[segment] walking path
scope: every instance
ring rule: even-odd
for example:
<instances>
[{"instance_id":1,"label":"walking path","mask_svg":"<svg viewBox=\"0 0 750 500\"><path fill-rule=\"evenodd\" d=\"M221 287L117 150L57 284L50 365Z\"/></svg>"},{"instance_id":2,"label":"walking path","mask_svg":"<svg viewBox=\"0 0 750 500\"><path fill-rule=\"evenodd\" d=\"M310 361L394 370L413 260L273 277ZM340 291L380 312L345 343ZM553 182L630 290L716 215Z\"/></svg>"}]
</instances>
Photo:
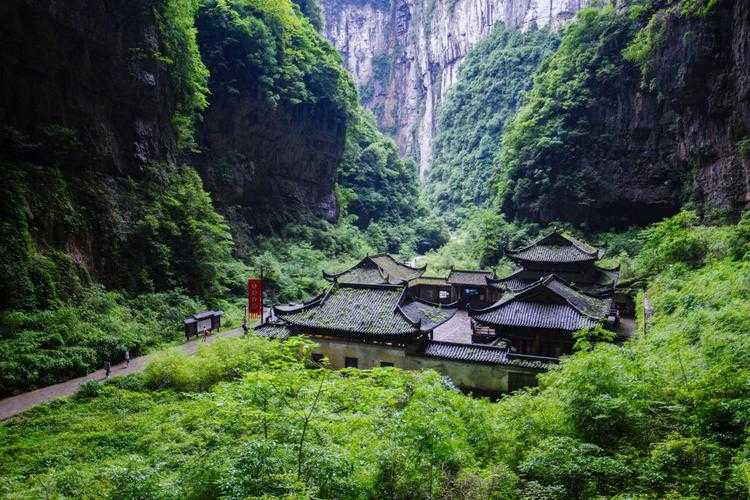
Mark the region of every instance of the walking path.
<instances>
[{"instance_id":1,"label":"walking path","mask_svg":"<svg viewBox=\"0 0 750 500\"><path fill-rule=\"evenodd\" d=\"M105 370L101 369L84 376L1 400L0 401L0 420L4 420L19 414L36 405L56 398L73 395L77 392L82 384L91 380L103 380L105 376ZM130 364L126 367L124 362L117 365L112 366L110 378L143 371L153 357L164 350L131 359ZM169 349L178 349L188 354L194 354L198 346L204 343L200 336L188 342ZM242 335L242 329L240 328L209 336L207 343L212 342L218 338L238 337Z\"/></svg>"}]
</instances>

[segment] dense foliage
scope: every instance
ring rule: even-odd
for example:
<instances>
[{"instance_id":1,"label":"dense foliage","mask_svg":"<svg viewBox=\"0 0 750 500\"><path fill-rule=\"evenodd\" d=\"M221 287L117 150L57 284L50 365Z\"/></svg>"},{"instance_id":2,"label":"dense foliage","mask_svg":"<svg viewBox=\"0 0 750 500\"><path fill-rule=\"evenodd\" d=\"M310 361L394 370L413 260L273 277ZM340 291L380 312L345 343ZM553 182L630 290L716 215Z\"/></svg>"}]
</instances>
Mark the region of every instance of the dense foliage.
<instances>
[{"instance_id":1,"label":"dense foliage","mask_svg":"<svg viewBox=\"0 0 750 500\"><path fill-rule=\"evenodd\" d=\"M522 32L498 24L489 36L472 49L462 63L460 75L441 108L438 126L439 132L435 139L433 157L426 190L433 206L442 213L455 209L485 204L492 196L491 182L503 130L520 105L522 97L531 86L532 76L542 59L554 51L558 43L558 35L547 30Z\"/></svg>"},{"instance_id":2,"label":"dense foliage","mask_svg":"<svg viewBox=\"0 0 750 500\"><path fill-rule=\"evenodd\" d=\"M417 167L413 160L401 158L396 145L377 130L371 115L360 110L348 132L344 158L339 172L340 202L345 210L357 216L356 225L365 231L373 247L382 251L408 254L416 252L420 254L443 245L448 239L446 225L435 217L430 217L418 190Z\"/></svg>"},{"instance_id":3,"label":"dense foliage","mask_svg":"<svg viewBox=\"0 0 750 500\"><path fill-rule=\"evenodd\" d=\"M212 69L211 82L225 86L224 90L238 95L245 94L252 97L259 93L269 104L276 106L323 102L332 104L344 122L356 107L356 93L350 78L341 64L339 54L312 27L289 0L271 2L264 0L208 0L203 2L199 14L199 35L206 64Z\"/></svg>"},{"instance_id":4,"label":"dense foliage","mask_svg":"<svg viewBox=\"0 0 750 500\"><path fill-rule=\"evenodd\" d=\"M298 106L321 106L341 127L346 139L343 162L338 167L340 221L330 223L304 214L261 235L252 216L223 206L221 216L195 169L170 162L141 165L122 175L97 174L87 167L92 155L75 130L52 124L33 137L8 128L1 131L13 150L3 151L0 175L0 278L8 289L1 298L0 351L3 360L2 381L5 394L55 382L95 369L107 358L116 358L125 345L135 354L174 339L183 316L207 305L224 308L220 298L241 294L247 275L265 273L269 301L303 300L323 289L322 269L333 270L375 251L405 252L406 256L442 245L448 238L443 224L429 218L419 198L413 162L401 159L393 143L380 134L358 105L355 90L335 51L313 27L318 2L249 0L158 0L143 2L151 10L159 30L159 51L148 55L134 50L133 57L153 57L168 73L175 103L169 104L179 149L184 153L198 148L196 131L208 103L209 66L212 89L260 99L272 109L287 107L291 118ZM139 299L152 305L138 311Z\"/></svg>"},{"instance_id":5,"label":"dense foliage","mask_svg":"<svg viewBox=\"0 0 750 500\"><path fill-rule=\"evenodd\" d=\"M580 10L576 22L566 28L559 48L553 56L543 62L536 76L528 99L504 132L500 160L501 169L497 181L497 194L503 211L507 216L537 220L559 219L564 209L566 220L584 223L597 216L592 210L602 183L608 181L598 175L598 168L609 144L608 131L604 125L593 120L592 107L605 109L615 97L617 90L633 73L621 53L633 35L633 27L629 19L612 8Z\"/></svg>"},{"instance_id":6,"label":"dense foliage","mask_svg":"<svg viewBox=\"0 0 750 500\"><path fill-rule=\"evenodd\" d=\"M196 39L194 20L197 10L202 0L152 0L162 42L161 53L155 55L168 67L173 84L176 100L176 108L172 117L172 121L175 128L178 149L182 151L196 150L195 128L202 111L207 107L208 81L208 72L200 56Z\"/></svg>"},{"instance_id":7,"label":"dense foliage","mask_svg":"<svg viewBox=\"0 0 750 500\"><path fill-rule=\"evenodd\" d=\"M205 309L206 305L179 292L143 294L136 297L127 297L115 292L106 292L98 286L82 290L75 304L66 303L47 310L35 311L7 311L0 314L0 397L25 390L48 385L88 373L101 367L105 359L114 362L121 360L127 348L133 356L139 355L154 347L179 339L182 335L180 327L183 319L197 310ZM224 301L218 301L213 304L228 311L224 326L238 326L238 320L233 313L234 305Z\"/></svg>"},{"instance_id":8,"label":"dense foliage","mask_svg":"<svg viewBox=\"0 0 750 500\"><path fill-rule=\"evenodd\" d=\"M750 376L750 217L736 226L701 227L688 212L652 227L639 236L643 249L632 265L650 276L647 294L651 312L639 318L638 335L621 347L603 342L578 352L542 378L540 389L513 395L494 403L461 395L432 372L405 372L395 369L329 371L311 366L308 344L299 340L280 344L253 338L221 342L204 350L195 358L166 353L143 375L86 387L76 399L43 406L0 427L0 490L4 495L127 496L204 498L294 494L328 498L390 497L411 498L592 498L600 496L639 497L747 498L750 491L750 393L746 382Z\"/></svg>"}]
</instances>

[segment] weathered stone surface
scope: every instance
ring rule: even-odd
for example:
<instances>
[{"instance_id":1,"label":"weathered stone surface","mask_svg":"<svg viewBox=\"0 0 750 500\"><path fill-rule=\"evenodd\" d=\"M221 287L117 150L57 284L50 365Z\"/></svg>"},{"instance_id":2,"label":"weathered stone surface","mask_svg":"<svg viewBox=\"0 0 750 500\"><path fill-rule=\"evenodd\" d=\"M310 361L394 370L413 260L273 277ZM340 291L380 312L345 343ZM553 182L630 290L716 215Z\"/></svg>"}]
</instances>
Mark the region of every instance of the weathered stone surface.
<instances>
[{"instance_id":1,"label":"weathered stone surface","mask_svg":"<svg viewBox=\"0 0 750 500\"><path fill-rule=\"evenodd\" d=\"M357 81L364 105L375 113L380 128L393 136L402 152L418 158L422 177L429 168L433 138L437 124L437 111L447 91L456 81L460 64L470 48L490 33L494 25L500 22L521 29L550 26L556 28L573 17L578 10L590 4L590 0L322 0L325 19L325 35L341 51L345 64Z\"/></svg>"},{"instance_id":2,"label":"weathered stone surface","mask_svg":"<svg viewBox=\"0 0 750 500\"><path fill-rule=\"evenodd\" d=\"M38 136L47 127L63 127L73 132L87 154L86 164L89 169L108 173L127 174L137 173L144 164L151 161L169 161L175 158L175 139L171 121L175 98L165 67L152 58L139 56L159 49L158 30L150 8L142 1L116 2L112 5L84 0L56 1L7 0L0 4L0 42L3 48L0 52L0 124L28 137ZM39 155L48 153L39 148Z\"/></svg>"}]
</instances>

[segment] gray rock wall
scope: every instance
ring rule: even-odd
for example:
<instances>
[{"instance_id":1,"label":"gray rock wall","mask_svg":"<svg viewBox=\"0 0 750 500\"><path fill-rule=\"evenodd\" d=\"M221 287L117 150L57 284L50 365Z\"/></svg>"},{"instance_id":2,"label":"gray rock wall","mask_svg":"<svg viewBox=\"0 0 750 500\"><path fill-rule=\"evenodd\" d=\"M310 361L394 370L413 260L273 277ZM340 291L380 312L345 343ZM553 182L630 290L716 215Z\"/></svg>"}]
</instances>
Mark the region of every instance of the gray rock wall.
<instances>
[{"instance_id":1,"label":"gray rock wall","mask_svg":"<svg viewBox=\"0 0 750 500\"><path fill-rule=\"evenodd\" d=\"M363 103L374 113L381 129L394 137L402 152L413 156L419 161L421 177L429 169L432 139L436 131L438 109L446 93L456 80L461 62L469 50L491 32L494 25L500 22L521 29L548 27L557 28L594 0L321 0L325 18L325 35L341 52L345 65L353 75L358 85Z\"/></svg>"}]
</instances>

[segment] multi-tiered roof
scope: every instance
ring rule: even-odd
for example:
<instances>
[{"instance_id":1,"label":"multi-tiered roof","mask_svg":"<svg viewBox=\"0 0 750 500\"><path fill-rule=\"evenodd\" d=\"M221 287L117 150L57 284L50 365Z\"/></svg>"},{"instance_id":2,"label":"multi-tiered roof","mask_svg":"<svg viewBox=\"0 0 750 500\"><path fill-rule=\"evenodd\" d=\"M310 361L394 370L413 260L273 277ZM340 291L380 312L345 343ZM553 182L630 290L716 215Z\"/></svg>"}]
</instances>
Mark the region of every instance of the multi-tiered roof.
<instances>
[{"instance_id":1,"label":"multi-tiered roof","mask_svg":"<svg viewBox=\"0 0 750 500\"><path fill-rule=\"evenodd\" d=\"M571 332L609 321L612 308L612 299L595 298L567 284L555 275L550 275L518 291L508 293L500 300L487 308L469 312L473 319L479 323L501 329L508 328L545 329Z\"/></svg>"},{"instance_id":2,"label":"multi-tiered roof","mask_svg":"<svg viewBox=\"0 0 750 500\"><path fill-rule=\"evenodd\" d=\"M620 275L619 269L607 269L599 267L595 263L603 256L604 250L589 245L568 235L556 231L525 247L507 252L507 256L522 267L510 275L500 279L488 278L488 285L511 292L516 292L521 290L550 274L554 274L561 280L588 294L599 297L611 297Z\"/></svg>"},{"instance_id":3,"label":"multi-tiered roof","mask_svg":"<svg viewBox=\"0 0 750 500\"><path fill-rule=\"evenodd\" d=\"M589 245L561 232L555 231L548 235L527 246L514 250L510 250L505 254L513 261L523 266L556 265L562 264L593 263L600 259L603 255L604 251Z\"/></svg>"},{"instance_id":4,"label":"multi-tiered roof","mask_svg":"<svg viewBox=\"0 0 750 500\"><path fill-rule=\"evenodd\" d=\"M467 286L487 286L488 280L495 277L494 271L482 270L464 270L452 269L447 279L447 283L452 285Z\"/></svg>"}]
</instances>

